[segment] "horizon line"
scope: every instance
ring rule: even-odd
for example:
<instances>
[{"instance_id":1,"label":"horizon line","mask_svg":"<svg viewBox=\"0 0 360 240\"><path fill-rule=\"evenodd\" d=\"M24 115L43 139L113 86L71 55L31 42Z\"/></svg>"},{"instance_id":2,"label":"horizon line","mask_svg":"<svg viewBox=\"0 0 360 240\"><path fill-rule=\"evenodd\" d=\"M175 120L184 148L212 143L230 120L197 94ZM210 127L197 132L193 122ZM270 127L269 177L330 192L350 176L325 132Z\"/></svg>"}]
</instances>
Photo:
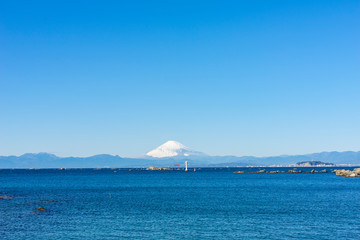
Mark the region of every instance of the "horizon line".
<instances>
[{"instance_id":1,"label":"horizon line","mask_svg":"<svg viewBox=\"0 0 360 240\"><path fill-rule=\"evenodd\" d=\"M54 153L48 152L25 152L25 153L18 155L13 154L7 155L0 155L0 157L19 157L28 154L38 155L39 154L46 154L53 155L59 158L87 158L96 156L101 155L108 155L116 157L134 159L143 159L147 158L154 159L164 159L175 158L178 156L168 157L155 157L147 156L145 153L144 155L131 157L127 156L122 156L118 154L102 153L92 155L84 156L72 156L74 155L66 156L61 156ZM246 157L264 158L275 157L285 157L294 156L309 155L323 153L331 153L335 152L339 153L350 152L360 152L360 150L352 150L340 151L335 150L331 151L324 151L299 154L290 154L270 155L266 156L246 155L239 156L235 155L208 155L204 156L204 158L209 157L239 157L237 158Z\"/></svg>"}]
</instances>

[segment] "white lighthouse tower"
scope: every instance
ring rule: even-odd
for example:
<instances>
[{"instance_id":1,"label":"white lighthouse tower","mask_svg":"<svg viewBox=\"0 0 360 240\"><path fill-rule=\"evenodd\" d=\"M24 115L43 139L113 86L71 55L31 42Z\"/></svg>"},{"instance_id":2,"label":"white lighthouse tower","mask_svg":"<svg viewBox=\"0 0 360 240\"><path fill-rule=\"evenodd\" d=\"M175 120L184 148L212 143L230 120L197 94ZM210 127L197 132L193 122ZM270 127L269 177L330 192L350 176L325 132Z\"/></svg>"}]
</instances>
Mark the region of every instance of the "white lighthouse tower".
<instances>
[{"instance_id":1,"label":"white lighthouse tower","mask_svg":"<svg viewBox=\"0 0 360 240\"><path fill-rule=\"evenodd\" d=\"M188 161L185 161L185 171L188 171Z\"/></svg>"}]
</instances>

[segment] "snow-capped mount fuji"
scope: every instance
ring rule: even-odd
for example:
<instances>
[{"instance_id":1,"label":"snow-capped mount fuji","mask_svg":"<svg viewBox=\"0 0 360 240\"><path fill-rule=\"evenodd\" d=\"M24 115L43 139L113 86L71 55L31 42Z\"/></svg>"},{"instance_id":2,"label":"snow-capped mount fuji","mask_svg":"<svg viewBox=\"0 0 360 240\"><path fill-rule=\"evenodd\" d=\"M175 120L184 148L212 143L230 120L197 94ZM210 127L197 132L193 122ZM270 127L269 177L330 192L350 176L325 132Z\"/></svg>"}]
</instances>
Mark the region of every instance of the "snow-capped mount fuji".
<instances>
[{"instance_id":1,"label":"snow-capped mount fuji","mask_svg":"<svg viewBox=\"0 0 360 240\"><path fill-rule=\"evenodd\" d=\"M167 142L152 150L147 153L146 154L147 157L160 158L173 158L173 157L177 158L198 157L202 156L206 156L206 154L196 151L193 150L176 141L167 141Z\"/></svg>"}]
</instances>

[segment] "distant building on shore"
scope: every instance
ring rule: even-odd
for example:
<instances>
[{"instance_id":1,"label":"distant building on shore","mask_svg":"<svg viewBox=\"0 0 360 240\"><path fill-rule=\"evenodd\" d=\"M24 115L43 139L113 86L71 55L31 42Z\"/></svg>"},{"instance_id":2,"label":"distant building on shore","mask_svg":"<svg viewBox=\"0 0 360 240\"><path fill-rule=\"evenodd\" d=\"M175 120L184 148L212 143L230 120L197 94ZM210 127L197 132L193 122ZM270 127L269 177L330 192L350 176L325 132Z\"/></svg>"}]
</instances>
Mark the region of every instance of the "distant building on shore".
<instances>
[{"instance_id":1,"label":"distant building on shore","mask_svg":"<svg viewBox=\"0 0 360 240\"><path fill-rule=\"evenodd\" d=\"M297 167L327 167L334 166L334 164L332 163L327 163L319 161L306 161L302 162L299 162L294 165Z\"/></svg>"}]
</instances>

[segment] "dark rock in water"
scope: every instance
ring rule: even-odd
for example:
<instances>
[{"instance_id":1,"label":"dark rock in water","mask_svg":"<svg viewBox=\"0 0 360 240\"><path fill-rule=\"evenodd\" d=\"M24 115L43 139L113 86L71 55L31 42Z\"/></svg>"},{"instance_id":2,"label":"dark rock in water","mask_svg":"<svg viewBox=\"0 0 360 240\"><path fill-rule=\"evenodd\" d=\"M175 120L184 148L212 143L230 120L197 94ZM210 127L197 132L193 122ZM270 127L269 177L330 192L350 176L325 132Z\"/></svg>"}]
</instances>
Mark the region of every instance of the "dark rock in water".
<instances>
[{"instance_id":1,"label":"dark rock in water","mask_svg":"<svg viewBox=\"0 0 360 240\"><path fill-rule=\"evenodd\" d=\"M48 210L43 207L40 207L36 209L39 211L45 211Z\"/></svg>"},{"instance_id":2,"label":"dark rock in water","mask_svg":"<svg viewBox=\"0 0 360 240\"><path fill-rule=\"evenodd\" d=\"M315 173L317 173L319 172L313 169L309 172L313 174Z\"/></svg>"},{"instance_id":3,"label":"dark rock in water","mask_svg":"<svg viewBox=\"0 0 360 240\"><path fill-rule=\"evenodd\" d=\"M299 171L295 170L289 170L288 173L302 173L302 171L300 169Z\"/></svg>"},{"instance_id":4,"label":"dark rock in water","mask_svg":"<svg viewBox=\"0 0 360 240\"><path fill-rule=\"evenodd\" d=\"M327 170L325 169L323 170L321 170L320 173L327 173Z\"/></svg>"},{"instance_id":5,"label":"dark rock in water","mask_svg":"<svg viewBox=\"0 0 360 240\"><path fill-rule=\"evenodd\" d=\"M255 173L269 173L264 169L263 170L259 170L258 172Z\"/></svg>"},{"instance_id":6,"label":"dark rock in water","mask_svg":"<svg viewBox=\"0 0 360 240\"><path fill-rule=\"evenodd\" d=\"M343 170L345 169L339 170L334 170L336 174L336 176L351 177L360 177L360 168L357 168L352 171L350 170Z\"/></svg>"}]
</instances>

